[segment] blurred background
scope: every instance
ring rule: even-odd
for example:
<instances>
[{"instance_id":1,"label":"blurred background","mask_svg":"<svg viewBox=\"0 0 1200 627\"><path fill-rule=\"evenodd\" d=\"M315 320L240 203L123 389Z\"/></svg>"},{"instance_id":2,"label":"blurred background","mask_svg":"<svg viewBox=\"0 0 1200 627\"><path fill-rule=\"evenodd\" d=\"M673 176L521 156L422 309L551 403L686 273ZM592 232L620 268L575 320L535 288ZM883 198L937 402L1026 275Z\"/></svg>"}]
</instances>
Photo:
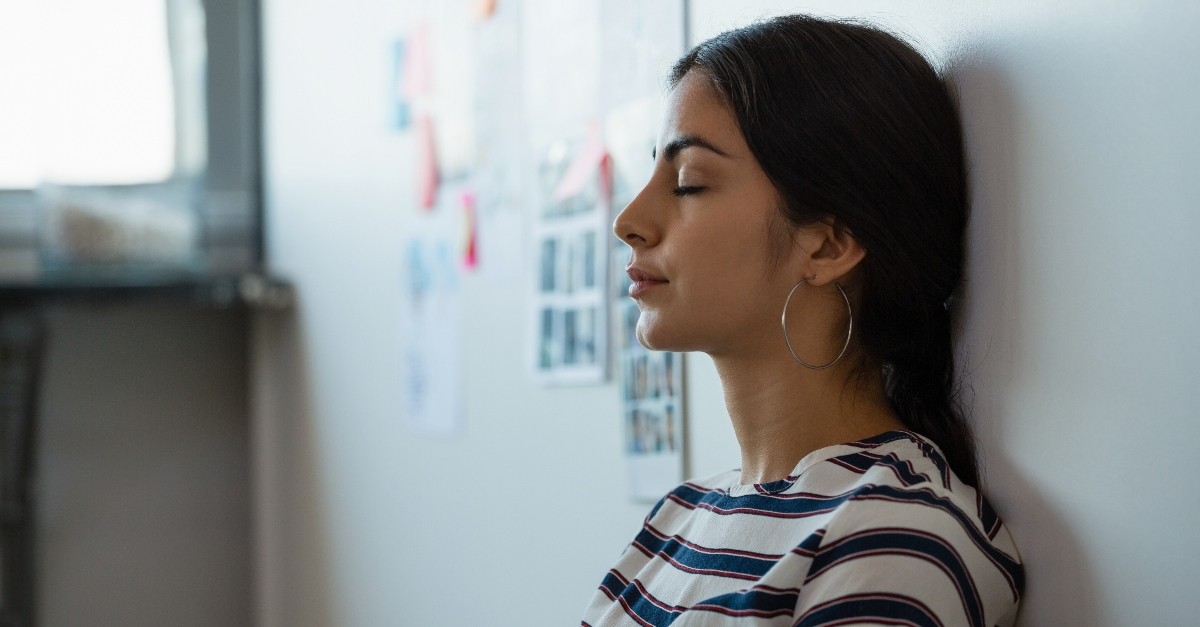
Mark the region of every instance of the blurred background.
<instances>
[{"instance_id":1,"label":"blurred background","mask_svg":"<svg viewBox=\"0 0 1200 627\"><path fill-rule=\"evenodd\" d=\"M605 225L648 175L667 68L689 45L764 16L795 12L863 18L908 37L953 82L963 114L972 184L969 259L957 330L966 401L981 447L987 493L1011 529L1028 567L1021 625L1177 625L1194 623L1200 495L1189 460L1199 430L1190 361L1200 355L1200 246L1198 78L1200 7L1186 2L989 1L445 0L5 0L0 9L0 626L354 626L574 625L603 575L633 536L662 485L735 467L739 459L715 372L704 354L657 362L629 345L621 257Z\"/></svg>"}]
</instances>

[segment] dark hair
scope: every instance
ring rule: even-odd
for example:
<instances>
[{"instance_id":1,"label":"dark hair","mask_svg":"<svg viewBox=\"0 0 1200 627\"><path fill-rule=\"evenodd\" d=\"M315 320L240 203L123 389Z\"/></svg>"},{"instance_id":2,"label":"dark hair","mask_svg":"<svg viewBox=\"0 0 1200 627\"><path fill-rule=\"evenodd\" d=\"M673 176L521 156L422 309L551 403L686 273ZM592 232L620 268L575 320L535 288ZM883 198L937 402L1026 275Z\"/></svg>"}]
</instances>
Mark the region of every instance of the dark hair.
<instances>
[{"instance_id":1,"label":"dark hair","mask_svg":"<svg viewBox=\"0 0 1200 627\"><path fill-rule=\"evenodd\" d=\"M828 219L849 230L868 253L857 269L856 340L860 350L860 366L882 367L887 394L901 420L912 430L935 441L960 479L974 486L979 480L973 441L957 401L948 301L961 280L967 200L961 126L950 90L923 56L896 36L864 24L796 15L780 17L721 34L696 46L675 64L668 79L674 88L689 71L701 70L733 109L749 147L782 197L782 213L794 227Z\"/></svg>"}]
</instances>

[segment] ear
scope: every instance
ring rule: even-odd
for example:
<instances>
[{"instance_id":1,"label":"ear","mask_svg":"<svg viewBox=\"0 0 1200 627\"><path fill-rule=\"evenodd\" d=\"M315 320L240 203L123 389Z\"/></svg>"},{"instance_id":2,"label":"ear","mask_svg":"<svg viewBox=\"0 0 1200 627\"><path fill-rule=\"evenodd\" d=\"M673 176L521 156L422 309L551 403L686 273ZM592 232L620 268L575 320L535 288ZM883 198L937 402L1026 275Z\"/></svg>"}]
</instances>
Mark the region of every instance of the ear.
<instances>
[{"instance_id":1,"label":"ear","mask_svg":"<svg viewBox=\"0 0 1200 627\"><path fill-rule=\"evenodd\" d=\"M851 231L830 218L803 228L797 239L797 245L803 250L804 276L810 277L809 284L815 286L821 286L841 281L866 257L866 250L857 240Z\"/></svg>"}]
</instances>

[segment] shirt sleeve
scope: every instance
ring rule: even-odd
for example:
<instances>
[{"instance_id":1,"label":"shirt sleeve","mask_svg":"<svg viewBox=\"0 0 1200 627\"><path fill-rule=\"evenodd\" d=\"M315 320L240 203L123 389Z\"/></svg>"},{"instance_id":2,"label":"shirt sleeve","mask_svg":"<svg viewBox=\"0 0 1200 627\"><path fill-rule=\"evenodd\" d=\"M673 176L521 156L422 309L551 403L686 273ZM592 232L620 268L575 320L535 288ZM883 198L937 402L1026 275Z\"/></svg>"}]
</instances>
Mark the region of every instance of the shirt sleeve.
<instances>
[{"instance_id":1,"label":"shirt sleeve","mask_svg":"<svg viewBox=\"0 0 1200 627\"><path fill-rule=\"evenodd\" d=\"M823 539L812 553L811 566L797 598L795 627L893 625L989 627L1010 623L1018 598L1019 583L1011 569L1020 565L994 547L986 534L949 499L927 490L886 490L864 494L845 504L826 528Z\"/></svg>"}]
</instances>

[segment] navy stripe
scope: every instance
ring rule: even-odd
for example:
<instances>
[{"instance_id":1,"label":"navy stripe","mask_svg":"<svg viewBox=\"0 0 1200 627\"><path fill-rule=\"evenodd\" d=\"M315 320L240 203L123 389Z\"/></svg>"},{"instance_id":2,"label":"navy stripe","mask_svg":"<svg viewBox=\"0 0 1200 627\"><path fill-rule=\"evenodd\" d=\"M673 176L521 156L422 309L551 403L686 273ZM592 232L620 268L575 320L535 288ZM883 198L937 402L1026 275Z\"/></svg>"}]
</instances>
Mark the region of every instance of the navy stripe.
<instances>
[{"instance_id":1,"label":"navy stripe","mask_svg":"<svg viewBox=\"0 0 1200 627\"><path fill-rule=\"evenodd\" d=\"M748 552L722 551L718 549L708 549L682 540L676 536L667 538L655 533L648 525L635 537L634 544L648 556L659 556L681 570L691 573L730 577L749 580L758 580L780 560L781 555L758 555Z\"/></svg>"},{"instance_id":2,"label":"navy stripe","mask_svg":"<svg viewBox=\"0 0 1200 627\"><path fill-rule=\"evenodd\" d=\"M863 474L872 468L878 466L886 467L891 470L904 486L911 486L932 481L928 475L917 472L908 460L900 460L895 454L879 455L867 452L862 452L831 458L829 461L858 474Z\"/></svg>"},{"instance_id":3,"label":"navy stripe","mask_svg":"<svg viewBox=\"0 0 1200 627\"><path fill-rule=\"evenodd\" d=\"M751 616L767 618L793 614L798 599L799 589L778 589L766 586L761 586L746 590L742 590L717 596L703 601L693 606L691 611L709 611L730 616Z\"/></svg>"},{"instance_id":4,"label":"navy stripe","mask_svg":"<svg viewBox=\"0 0 1200 627\"><path fill-rule=\"evenodd\" d=\"M858 474L862 474L871 468L880 458L880 456L872 453L860 452L831 458L829 461L846 468Z\"/></svg>"},{"instance_id":5,"label":"navy stripe","mask_svg":"<svg viewBox=\"0 0 1200 627\"><path fill-rule=\"evenodd\" d=\"M942 623L929 608L915 599L900 595L874 594L848 595L816 606L800 617L793 627L826 627L873 622L894 625L908 625L920 627L943 627Z\"/></svg>"},{"instance_id":6,"label":"navy stripe","mask_svg":"<svg viewBox=\"0 0 1200 627\"><path fill-rule=\"evenodd\" d=\"M913 436L913 440L923 453L938 470L941 477L943 487L947 489L951 489L951 481L952 471L946 459L942 456L938 450L923 439Z\"/></svg>"},{"instance_id":7,"label":"navy stripe","mask_svg":"<svg viewBox=\"0 0 1200 627\"><path fill-rule=\"evenodd\" d=\"M909 529L873 529L843 538L821 549L813 561L805 585L833 567L860 558L884 555L899 555L925 560L940 568L956 586L966 614L973 627L984 627L983 609L978 591L966 565L959 554L941 538Z\"/></svg>"},{"instance_id":8,"label":"navy stripe","mask_svg":"<svg viewBox=\"0 0 1200 627\"><path fill-rule=\"evenodd\" d=\"M1002 525L998 516L988 501L982 496L982 492L977 492L978 515L989 539L994 540Z\"/></svg>"},{"instance_id":9,"label":"navy stripe","mask_svg":"<svg viewBox=\"0 0 1200 627\"><path fill-rule=\"evenodd\" d=\"M828 513L849 500L881 500L930 506L946 512L959 522L966 534L987 558L995 564L1008 581L1014 600L1018 599L1025 583L1022 565L1005 553L992 545L986 532L981 532L970 516L948 499L936 496L930 489L904 489L885 485L865 484L850 492L826 497L808 494L799 497L792 495L768 495L756 494L734 497L717 490L701 490L696 486L685 484L671 493L671 500L686 507L704 509L720 515L747 514L783 518L798 518Z\"/></svg>"},{"instance_id":10,"label":"navy stripe","mask_svg":"<svg viewBox=\"0 0 1200 627\"><path fill-rule=\"evenodd\" d=\"M762 586L717 596L703 601L690 608L667 604L655 598L637 581L627 582L617 571L610 571L601 583L600 589L612 600L621 604L629 616L640 623L657 626L670 625L685 611L709 611L731 616L775 617L793 614L800 589L779 589L768 586Z\"/></svg>"},{"instance_id":11,"label":"navy stripe","mask_svg":"<svg viewBox=\"0 0 1200 627\"><path fill-rule=\"evenodd\" d=\"M669 495L667 495L658 500L657 502L650 511L645 518L644 521L648 521L652 519L658 512L660 510L667 500Z\"/></svg>"},{"instance_id":12,"label":"navy stripe","mask_svg":"<svg viewBox=\"0 0 1200 627\"><path fill-rule=\"evenodd\" d=\"M829 496L810 494L796 494L780 495L759 493L741 496L731 496L720 490L704 490L685 484L672 492L667 498L688 509L703 509L719 515L744 514L783 518L801 518L830 512L850 498L855 492Z\"/></svg>"},{"instance_id":13,"label":"navy stripe","mask_svg":"<svg viewBox=\"0 0 1200 627\"><path fill-rule=\"evenodd\" d=\"M902 440L906 440L915 443L922 451L925 457L940 459L940 465L936 459L934 464L947 476L949 472L948 466L928 443L919 436L913 432L896 430L883 433L876 436L855 442L848 443L844 446L853 446L866 449L873 449L886 444ZM864 471L876 462L881 456L864 452L845 455L824 460L848 467L852 470ZM777 494L786 490L796 483L799 479L799 475L790 475L783 479L754 486L758 492L766 494ZM855 455L863 455L862 459L854 459Z\"/></svg>"},{"instance_id":14,"label":"navy stripe","mask_svg":"<svg viewBox=\"0 0 1200 627\"><path fill-rule=\"evenodd\" d=\"M824 539L825 533L825 529L820 529L811 534L795 548L791 552L810 557L815 555Z\"/></svg>"},{"instance_id":15,"label":"navy stripe","mask_svg":"<svg viewBox=\"0 0 1200 627\"><path fill-rule=\"evenodd\" d=\"M947 489L951 487L950 480L952 472L947 461L937 449L917 433L908 431L892 431L851 444L863 446L867 448L874 448L884 444L906 439L914 443L938 470L943 486Z\"/></svg>"},{"instance_id":16,"label":"navy stripe","mask_svg":"<svg viewBox=\"0 0 1200 627\"><path fill-rule=\"evenodd\" d=\"M927 505L948 513L959 522L961 527L983 555L996 565L1001 574L1007 579L1014 601L1018 599L1024 588L1024 570L1021 564L1005 553L992 545L986 535L971 521L970 517L948 499L939 497L927 489L913 490L903 490L890 486L870 486L870 490L859 490L855 496L855 500L880 500Z\"/></svg>"},{"instance_id":17,"label":"navy stripe","mask_svg":"<svg viewBox=\"0 0 1200 627\"><path fill-rule=\"evenodd\" d=\"M901 430L893 430L860 440L853 442L847 444L851 446L857 446L863 448L875 448L881 445L903 440L917 441L920 439L912 432Z\"/></svg>"},{"instance_id":18,"label":"navy stripe","mask_svg":"<svg viewBox=\"0 0 1200 627\"><path fill-rule=\"evenodd\" d=\"M893 452L880 458L879 464L893 470L904 486L910 486L932 482L931 478L926 474L916 472L910 461L906 460L900 460Z\"/></svg>"},{"instance_id":19,"label":"navy stripe","mask_svg":"<svg viewBox=\"0 0 1200 627\"><path fill-rule=\"evenodd\" d=\"M610 570L602 582L600 588L611 600L620 604L630 617L646 627L656 627L671 624L684 608L679 608L661 602L645 593L645 591L636 581L632 582L625 581L617 572Z\"/></svg>"}]
</instances>

